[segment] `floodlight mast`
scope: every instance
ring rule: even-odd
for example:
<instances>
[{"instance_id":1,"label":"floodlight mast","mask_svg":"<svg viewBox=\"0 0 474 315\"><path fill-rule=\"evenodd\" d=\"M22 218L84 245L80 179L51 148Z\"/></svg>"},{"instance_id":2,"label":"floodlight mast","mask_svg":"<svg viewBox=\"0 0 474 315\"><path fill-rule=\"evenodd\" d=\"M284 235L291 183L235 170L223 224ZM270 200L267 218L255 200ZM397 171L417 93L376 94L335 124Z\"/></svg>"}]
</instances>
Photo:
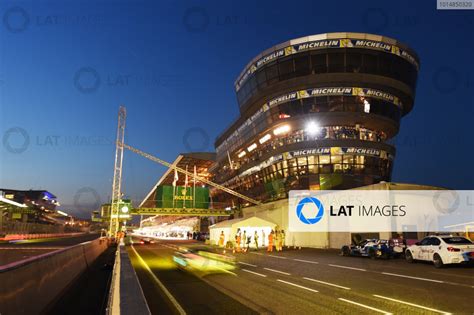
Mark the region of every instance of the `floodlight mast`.
<instances>
[{"instance_id":1,"label":"floodlight mast","mask_svg":"<svg viewBox=\"0 0 474 315\"><path fill-rule=\"evenodd\" d=\"M119 206L122 196L121 192L122 172L123 153L124 149L123 147L124 141L125 130L126 116L126 109L124 106L120 106L118 116L117 134L116 141L116 147L114 169L114 174L112 188L112 197L110 211L109 238L116 236L119 229Z\"/></svg>"}]
</instances>

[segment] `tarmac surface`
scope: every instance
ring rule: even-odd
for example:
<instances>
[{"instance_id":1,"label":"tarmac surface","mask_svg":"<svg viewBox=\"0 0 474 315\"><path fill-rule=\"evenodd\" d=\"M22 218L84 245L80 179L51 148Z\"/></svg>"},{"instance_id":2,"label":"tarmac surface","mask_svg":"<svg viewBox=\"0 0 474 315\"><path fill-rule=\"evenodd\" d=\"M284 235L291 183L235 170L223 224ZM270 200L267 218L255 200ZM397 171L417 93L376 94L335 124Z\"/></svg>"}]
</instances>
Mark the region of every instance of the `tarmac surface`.
<instances>
[{"instance_id":1,"label":"tarmac surface","mask_svg":"<svg viewBox=\"0 0 474 315\"><path fill-rule=\"evenodd\" d=\"M187 314L253 314L257 313L278 314L423 314L474 314L474 268L470 266L449 266L437 270L432 264L420 263L411 264L402 259L380 260L358 257L343 257L335 250L301 249L286 249L282 252L268 253L264 250L235 254L237 268L231 272L199 274L185 270L178 269L172 258L177 247L191 245L194 241L158 241L154 244L136 244L127 248L151 311L155 314L167 314L176 313L176 304ZM176 303L171 303L163 291L163 285Z\"/></svg>"}]
</instances>

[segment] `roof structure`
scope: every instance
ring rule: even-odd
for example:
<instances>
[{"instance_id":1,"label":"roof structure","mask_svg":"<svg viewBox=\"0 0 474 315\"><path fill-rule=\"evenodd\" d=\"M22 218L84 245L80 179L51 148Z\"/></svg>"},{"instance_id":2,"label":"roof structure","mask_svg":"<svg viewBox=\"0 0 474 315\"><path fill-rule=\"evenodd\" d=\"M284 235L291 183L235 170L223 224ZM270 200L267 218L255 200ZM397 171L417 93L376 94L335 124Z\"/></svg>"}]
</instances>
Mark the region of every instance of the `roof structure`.
<instances>
[{"instance_id":1,"label":"roof structure","mask_svg":"<svg viewBox=\"0 0 474 315\"><path fill-rule=\"evenodd\" d=\"M215 163L216 154L212 152L193 152L191 153L180 153L172 164L173 165L185 169L192 173L194 172L194 166L196 166L196 174L200 177L208 179L209 175L208 169ZM154 208L156 199L155 195L157 187L163 185L172 185L175 175L172 168L168 168L153 187L138 207L147 207ZM178 172L178 180L176 184L178 186L183 186L185 182L185 175ZM192 184L193 182L192 178L188 178L189 183ZM196 185L201 184L197 180Z\"/></svg>"}]
</instances>

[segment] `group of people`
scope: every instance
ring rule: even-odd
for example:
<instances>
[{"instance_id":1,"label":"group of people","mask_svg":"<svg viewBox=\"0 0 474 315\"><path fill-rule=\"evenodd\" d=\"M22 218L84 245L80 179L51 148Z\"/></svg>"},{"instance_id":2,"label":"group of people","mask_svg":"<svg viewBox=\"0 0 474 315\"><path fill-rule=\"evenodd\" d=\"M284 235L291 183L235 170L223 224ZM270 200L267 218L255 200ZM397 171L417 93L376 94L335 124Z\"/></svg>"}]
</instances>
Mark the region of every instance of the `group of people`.
<instances>
[{"instance_id":1,"label":"group of people","mask_svg":"<svg viewBox=\"0 0 474 315\"><path fill-rule=\"evenodd\" d=\"M235 241L232 247L233 247L235 252L246 252L249 250L252 240L257 251L259 248L259 244L263 247L265 246L265 240L268 240L267 252L273 252L274 247L278 251L282 251L283 247L285 244L285 234L284 230L272 230L267 237L264 230L261 231L261 235L255 230L253 235L248 235L244 229L243 234L239 227L235 236ZM221 232L218 245L223 248L225 244L225 238L224 231ZM260 238L263 241L260 243ZM227 243L225 247L228 247Z\"/></svg>"},{"instance_id":2,"label":"group of people","mask_svg":"<svg viewBox=\"0 0 474 315\"><path fill-rule=\"evenodd\" d=\"M273 252L273 247L275 247L276 251L282 251L285 244L285 234L284 230L278 231L280 230L272 230L269 235L268 238L268 244L267 251L269 252Z\"/></svg>"}]
</instances>

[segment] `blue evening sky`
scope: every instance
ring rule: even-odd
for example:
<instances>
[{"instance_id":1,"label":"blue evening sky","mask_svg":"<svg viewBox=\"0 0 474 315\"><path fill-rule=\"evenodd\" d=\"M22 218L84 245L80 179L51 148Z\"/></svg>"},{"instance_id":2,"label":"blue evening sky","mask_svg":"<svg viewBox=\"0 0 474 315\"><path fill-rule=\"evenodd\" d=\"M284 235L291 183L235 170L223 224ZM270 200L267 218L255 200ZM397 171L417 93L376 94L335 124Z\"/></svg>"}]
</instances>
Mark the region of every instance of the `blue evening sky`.
<instances>
[{"instance_id":1,"label":"blue evening sky","mask_svg":"<svg viewBox=\"0 0 474 315\"><path fill-rule=\"evenodd\" d=\"M84 217L96 206L110 199L113 171L114 149L118 106L124 104L128 111L126 135L127 143L171 162L181 152L192 150L213 150L214 139L239 115L233 86L234 80L249 60L266 48L293 38L314 34L339 31L376 33L398 39L415 49L422 60L414 110L402 120L392 181L433 185L459 189L474 189L473 155L473 97L474 11L436 11L436 1L248 1L84 1L50 1L32 0L28 1L1 1L0 6L0 129L0 188L31 189L46 189L58 196L63 209ZM137 202L141 201L164 171L164 167L125 151L123 191Z\"/></svg>"}]
</instances>

